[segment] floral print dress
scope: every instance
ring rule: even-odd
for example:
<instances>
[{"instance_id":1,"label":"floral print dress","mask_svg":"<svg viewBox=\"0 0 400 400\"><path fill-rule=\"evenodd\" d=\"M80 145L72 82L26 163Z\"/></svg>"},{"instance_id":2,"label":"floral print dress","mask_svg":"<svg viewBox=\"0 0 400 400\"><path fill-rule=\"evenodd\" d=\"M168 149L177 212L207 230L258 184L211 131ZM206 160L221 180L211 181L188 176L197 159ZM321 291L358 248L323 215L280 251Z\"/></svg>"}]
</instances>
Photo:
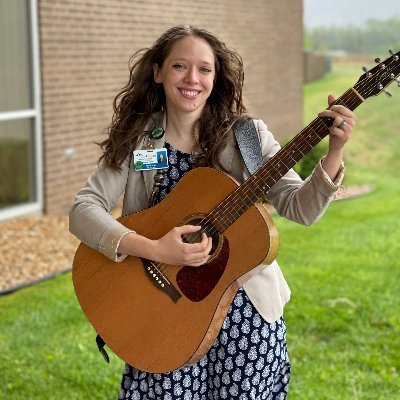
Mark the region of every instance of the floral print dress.
<instances>
[{"instance_id":1,"label":"floral print dress","mask_svg":"<svg viewBox=\"0 0 400 400\"><path fill-rule=\"evenodd\" d=\"M290 375L290 365L287 352L286 339L286 328L283 317L272 323L267 323L256 310L242 288L237 293L230 307L220 332L209 352L196 364L166 373L158 374L143 372L129 365L125 366L118 399L145 400L149 399L166 400L208 400L212 399L269 400L286 400ZM158 192L157 202L161 201L173 188L182 176L194 166L194 159L192 155L181 152L166 143L169 164Z\"/></svg>"}]
</instances>

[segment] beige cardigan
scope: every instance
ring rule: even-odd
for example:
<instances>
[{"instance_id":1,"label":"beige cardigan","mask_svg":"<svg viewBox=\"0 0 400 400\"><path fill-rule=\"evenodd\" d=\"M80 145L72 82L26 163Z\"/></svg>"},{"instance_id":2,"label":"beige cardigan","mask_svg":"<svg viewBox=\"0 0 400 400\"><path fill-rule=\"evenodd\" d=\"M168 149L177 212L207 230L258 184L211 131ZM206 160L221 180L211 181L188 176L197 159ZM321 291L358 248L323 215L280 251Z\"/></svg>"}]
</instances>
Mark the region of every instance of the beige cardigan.
<instances>
[{"instance_id":1,"label":"beige cardigan","mask_svg":"<svg viewBox=\"0 0 400 400\"><path fill-rule=\"evenodd\" d=\"M131 232L114 218L111 213L121 195L125 192L122 213L126 215L146 208L154 182L155 170L137 172L129 169L131 156L123 163L121 171L100 167L89 177L85 185L77 194L70 212L70 231L83 242L116 262L121 261L124 257L117 254L117 249L122 236ZM312 224L320 218L337 191L343 178L344 171L343 166L334 183L329 178L319 162L310 177L303 182L292 169L267 192L268 199L280 215L304 225ZM256 308L266 321L272 322L282 316L284 306L290 298L290 290L276 261L269 266L262 264L238 280ZM221 163L237 181L242 182L250 176L245 167L240 153L235 145L234 133L220 156ZM259 134L264 160L268 159L281 148L261 120L254 120ZM165 126L165 115L155 114L154 127ZM156 149L164 146L164 137L155 142Z\"/></svg>"}]
</instances>

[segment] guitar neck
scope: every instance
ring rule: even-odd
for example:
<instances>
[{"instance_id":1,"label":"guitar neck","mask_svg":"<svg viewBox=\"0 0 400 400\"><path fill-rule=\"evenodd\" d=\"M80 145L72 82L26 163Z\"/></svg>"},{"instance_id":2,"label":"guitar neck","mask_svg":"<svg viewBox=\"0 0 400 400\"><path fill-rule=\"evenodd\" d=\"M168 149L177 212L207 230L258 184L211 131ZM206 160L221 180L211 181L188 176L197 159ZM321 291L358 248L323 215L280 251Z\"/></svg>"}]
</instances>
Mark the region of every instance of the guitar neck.
<instances>
[{"instance_id":1,"label":"guitar neck","mask_svg":"<svg viewBox=\"0 0 400 400\"><path fill-rule=\"evenodd\" d=\"M271 158L254 174L241 185L225 199L208 215L208 219L221 234L248 209L298 162L325 137L329 134L329 129L333 123L333 118L323 118L317 117L288 143L282 148ZM362 97L355 88L350 88L333 103L340 104L352 110L359 106L363 101Z\"/></svg>"}]
</instances>

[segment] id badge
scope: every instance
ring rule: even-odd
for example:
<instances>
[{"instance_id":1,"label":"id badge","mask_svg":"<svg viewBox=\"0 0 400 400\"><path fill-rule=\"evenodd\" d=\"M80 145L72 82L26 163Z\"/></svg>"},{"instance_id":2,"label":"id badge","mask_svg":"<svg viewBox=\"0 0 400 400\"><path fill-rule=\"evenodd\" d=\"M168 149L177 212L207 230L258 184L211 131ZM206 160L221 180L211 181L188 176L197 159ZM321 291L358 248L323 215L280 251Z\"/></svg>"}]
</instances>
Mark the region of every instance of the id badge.
<instances>
[{"instance_id":1,"label":"id badge","mask_svg":"<svg viewBox=\"0 0 400 400\"><path fill-rule=\"evenodd\" d=\"M135 171L146 170L161 169L168 168L168 164L167 151L164 147L160 149L146 150L135 150L133 153L132 163Z\"/></svg>"}]
</instances>

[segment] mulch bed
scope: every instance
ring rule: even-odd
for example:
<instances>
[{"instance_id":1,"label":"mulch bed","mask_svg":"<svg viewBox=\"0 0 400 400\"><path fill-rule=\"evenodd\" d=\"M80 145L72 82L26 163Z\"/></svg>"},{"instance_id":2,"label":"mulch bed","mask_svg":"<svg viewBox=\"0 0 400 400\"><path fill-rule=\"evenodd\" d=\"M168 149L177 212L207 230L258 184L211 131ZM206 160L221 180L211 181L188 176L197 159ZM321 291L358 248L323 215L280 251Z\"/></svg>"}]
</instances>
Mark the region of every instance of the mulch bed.
<instances>
[{"instance_id":1,"label":"mulch bed","mask_svg":"<svg viewBox=\"0 0 400 400\"><path fill-rule=\"evenodd\" d=\"M14 219L0 223L0 295L9 293L21 288L70 270L76 249L80 242L68 231L68 216L45 216L32 216ZM363 195L374 189L368 185L342 187L336 196L336 200L341 200Z\"/></svg>"},{"instance_id":2,"label":"mulch bed","mask_svg":"<svg viewBox=\"0 0 400 400\"><path fill-rule=\"evenodd\" d=\"M0 223L0 293L4 294L36 281L40 281L53 275L70 269L75 251L80 242L68 231L68 216L49 216L32 216L10 220Z\"/></svg>"}]
</instances>

